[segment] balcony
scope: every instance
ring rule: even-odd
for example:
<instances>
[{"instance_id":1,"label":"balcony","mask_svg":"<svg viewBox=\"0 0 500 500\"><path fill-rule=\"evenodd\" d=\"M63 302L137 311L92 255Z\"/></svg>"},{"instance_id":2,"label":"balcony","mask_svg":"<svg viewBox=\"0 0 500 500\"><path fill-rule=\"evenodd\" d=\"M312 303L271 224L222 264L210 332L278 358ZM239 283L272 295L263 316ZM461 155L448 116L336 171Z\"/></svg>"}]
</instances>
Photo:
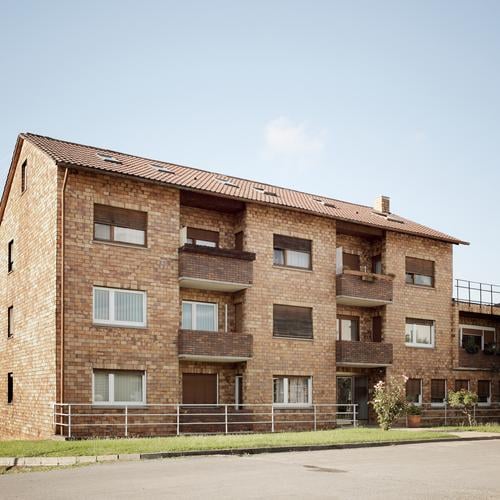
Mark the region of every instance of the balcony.
<instances>
[{"instance_id":1,"label":"balcony","mask_svg":"<svg viewBox=\"0 0 500 500\"><path fill-rule=\"evenodd\" d=\"M489 370L500 370L500 351L496 353L488 354L481 350L478 352L473 354L469 353L463 348L459 348L458 361L459 368L467 368Z\"/></svg>"},{"instance_id":2,"label":"balcony","mask_svg":"<svg viewBox=\"0 0 500 500\"><path fill-rule=\"evenodd\" d=\"M240 333L219 331L215 332L211 331L203 331L179 330L178 343L178 353L179 359L198 361L225 362L239 362L246 361L252 357L252 353L253 339L252 335Z\"/></svg>"},{"instance_id":3,"label":"balcony","mask_svg":"<svg viewBox=\"0 0 500 500\"><path fill-rule=\"evenodd\" d=\"M382 367L391 365L393 361L393 345L388 343L376 342L352 341L336 341L336 364L343 366L354 366L377 367Z\"/></svg>"},{"instance_id":4,"label":"balcony","mask_svg":"<svg viewBox=\"0 0 500 500\"><path fill-rule=\"evenodd\" d=\"M253 279L253 262L256 258L254 253L236 250L206 247L187 244L179 248L179 282L181 287L228 292L235 292L251 287Z\"/></svg>"},{"instance_id":5,"label":"balcony","mask_svg":"<svg viewBox=\"0 0 500 500\"><path fill-rule=\"evenodd\" d=\"M345 270L336 276L336 296L338 304L366 307L375 307L391 303L393 299L393 276L349 270Z\"/></svg>"}]
</instances>

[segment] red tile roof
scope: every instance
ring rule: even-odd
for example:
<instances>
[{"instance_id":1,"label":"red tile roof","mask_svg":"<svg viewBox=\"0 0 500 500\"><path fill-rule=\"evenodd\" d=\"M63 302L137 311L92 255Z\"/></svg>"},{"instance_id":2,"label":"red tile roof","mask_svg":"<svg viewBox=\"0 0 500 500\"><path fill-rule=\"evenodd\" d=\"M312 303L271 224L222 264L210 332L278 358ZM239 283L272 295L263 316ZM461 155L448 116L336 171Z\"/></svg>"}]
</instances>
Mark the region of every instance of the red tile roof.
<instances>
[{"instance_id":1,"label":"red tile roof","mask_svg":"<svg viewBox=\"0 0 500 500\"><path fill-rule=\"evenodd\" d=\"M446 234L393 214L386 216L375 212L372 207L356 204L253 181L151 159L136 156L101 148L78 144L25 132L19 136L32 143L48 154L60 165L88 168L110 173L126 175L163 183L170 186L247 201L293 209L339 220L372 226L393 231L412 234L457 244L467 243ZM103 159L99 153L113 157L117 162ZM166 169L172 173L162 172L158 167Z\"/></svg>"}]
</instances>

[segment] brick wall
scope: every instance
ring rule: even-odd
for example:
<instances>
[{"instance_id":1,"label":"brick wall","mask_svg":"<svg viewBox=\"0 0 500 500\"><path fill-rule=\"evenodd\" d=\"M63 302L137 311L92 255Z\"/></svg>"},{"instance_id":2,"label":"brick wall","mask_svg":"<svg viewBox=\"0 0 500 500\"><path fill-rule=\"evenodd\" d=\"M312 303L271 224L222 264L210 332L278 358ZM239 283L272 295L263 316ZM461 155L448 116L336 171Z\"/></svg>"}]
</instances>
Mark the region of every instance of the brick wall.
<instances>
[{"instance_id":1,"label":"brick wall","mask_svg":"<svg viewBox=\"0 0 500 500\"><path fill-rule=\"evenodd\" d=\"M393 293L392 280L387 277L378 277L378 275L368 275L362 276L351 271L347 271L336 276L337 296L356 297L362 299L369 299L379 301L391 301L393 298Z\"/></svg>"},{"instance_id":2,"label":"brick wall","mask_svg":"<svg viewBox=\"0 0 500 500\"><path fill-rule=\"evenodd\" d=\"M359 342L345 341L336 341L336 363L348 363L359 364L363 363L368 364L378 364L387 365L392 363L393 359L393 346L390 344L379 342L371 342L363 341Z\"/></svg>"},{"instance_id":3,"label":"brick wall","mask_svg":"<svg viewBox=\"0 0 500 500\"><path fill-rule=\"evenodd\" d=\"M56 166L44 153L25 142L22 147L4 217L0 227L0 315L2 327L0 333L0 438L44 438L53 434L51 403L56 400L56 360L55 356L56 342L56 263L57 241L57 181ZM14 239L14 271L7 275L7 246L10 239ZM7 406L7 372L14 373L14 403ZM14 307L13 338L7 338L7 309L10 305ZM27 159L27 190L21 195L21 164Z\"/></svg>"}]
</instances>

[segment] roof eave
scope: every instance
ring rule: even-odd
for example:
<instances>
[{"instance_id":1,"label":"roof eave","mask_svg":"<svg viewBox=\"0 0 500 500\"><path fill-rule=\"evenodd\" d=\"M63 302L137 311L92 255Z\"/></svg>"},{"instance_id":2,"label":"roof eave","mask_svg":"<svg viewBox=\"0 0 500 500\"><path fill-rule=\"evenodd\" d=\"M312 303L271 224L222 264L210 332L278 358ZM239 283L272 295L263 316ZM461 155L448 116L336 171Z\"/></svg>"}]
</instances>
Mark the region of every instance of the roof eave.
<instances>
[{"instance_id":1,"label":"roof eave","mask_svg":"<svg viewBox=\"0 0 500 500\"><path fill-rule=\"evenodd\" d=\"M56 163L59 167L66 168L72 168L92 173L98 172L107 175L123 178L131 178L142 182L169 187L175 189L201 193L219 197L241 201L247 203L254 203L259 205L268 206L290 210L302 213L306 213L320 217L374 227L387 231L392 231L398 233L411 235L458 245L468 245L471 243L450 237L441 237L429 235L423 235L417 232L402 229L388 228L382 225L372 224L363 224L356 220L327 214L320 214L315 211L295 207L276 205L268 202L255 200L250 200L246 198L222 193L214 193L210 191L197 188L182 186L167 181L163 181L148 179L138 175L115 172L107 170L75 163L62 161L55 159Z\"/></svg>"}]
</instances>

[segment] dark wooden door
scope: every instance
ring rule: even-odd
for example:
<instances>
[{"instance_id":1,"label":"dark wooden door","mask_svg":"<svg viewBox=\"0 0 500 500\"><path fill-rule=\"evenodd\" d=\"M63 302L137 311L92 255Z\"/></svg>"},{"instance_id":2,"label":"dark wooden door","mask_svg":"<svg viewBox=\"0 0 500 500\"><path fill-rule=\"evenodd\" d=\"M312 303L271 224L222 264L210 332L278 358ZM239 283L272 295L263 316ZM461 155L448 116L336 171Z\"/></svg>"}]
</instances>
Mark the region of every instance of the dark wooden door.
<instances>
[{"instance_id":1,"label":"dark wooden door","mask_svg":"<svg viewBox=\"0 0 500 500\"><path fill-rule=\"evenodd\" d=\"M197 374L183 373L182 378L183 404L217 404L217 374Z\"/></svg>"}]
</instances>

